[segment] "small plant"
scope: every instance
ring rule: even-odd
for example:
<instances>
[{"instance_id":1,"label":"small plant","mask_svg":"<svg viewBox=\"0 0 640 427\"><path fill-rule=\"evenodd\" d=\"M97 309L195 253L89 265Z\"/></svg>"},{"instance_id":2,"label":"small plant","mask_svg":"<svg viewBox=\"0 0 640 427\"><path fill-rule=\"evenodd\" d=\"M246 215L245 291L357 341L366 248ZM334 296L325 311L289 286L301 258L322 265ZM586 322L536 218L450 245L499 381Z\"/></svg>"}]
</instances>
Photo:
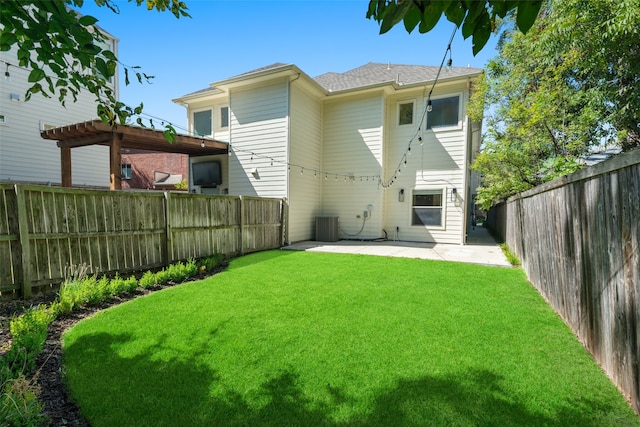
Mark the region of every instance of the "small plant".
<instances>
[{"instance_id":1,"label":"small plant","mask_svg":"<svg viewBox=\"0 0 640 427\"><path fill-rule=\"evenodd\" d=\"M23 374L19 374L16 378L7 379L0 383L0 420L4 420L2 425L15 426L39 426L48 424L48 417L42 415L43 405L38 401L37 397L40 391L37 385L35 377L28 381Z\"/></svg>"},{"instance_id":2,"label":"small plant","mask_svg":"<svg viewBox=\"0 0 640 427\"><path fill-rule=\"evenodd\" d=\"M508 247L506 243L500 243L499 245L508 261L512 266L517 267L521 265L520 261L516 254L511 251Z\"/></svg>"},{"instance_id":3,"label":"small plant","mask_svg":"<svg viewBox=\"0 0 640 427\"><path fill-rule=\"evenodd\" d=\"M156 283L156 276L153 272L149 271L148 271L144 273L139 282L139 285L144 289L148 289L153 287Z\"/></svg>"},{"instance_id":4,"label":"small plant","mask_svg":"<svg viewBox=\"0 0 640 427\"><path fill-rule=\"evenodd\" d=\"M127 291L127 292L131 294L135 292L138 287L138 281L134 275L132 275L127 279L125 280L125 284Z\"/></svg>"},{"instance_id":5,"label":"small plant","mask_svg":"<svg viewBox=\"0 0 640 427\"><path fill-rule=\"evenodd\" d=\"M22 372L31 372L35 367L35 361L37 356L41 351L47 336L47 330L54 317L52 311L48 310L46 306L42 305L27 310L23 315L12 318L9 327L13 339L11 347L7 353L3 356L2 366L6 368L15 375Z\"/></svg>"},{"instance_id":6,"label":"small plant","mask_svg":"<svg viewBox=\"0 0 640 427\"><path fill-rule=\"evenodd\" d=\"M114 296L121 295L128 292L128 288L125 279L121 278L116 272L115 278L114 276L109 282L108 289L109 287L109 293Z\"/></svg>"},{"instance_id":7,"label":"small plant","mask_svg":"<svg viewBox=\"0 0 640 427\"><path fill-rule=\"evenodd\" d=\"M90 267L86 263L82 263L84 264L78 265L70 264L64 268L63 276L65 282L80 281L85 277Z\"/></svg>"},{"instance_id":8,"label":"small plant","mask_svg":"<svg viewBox=\"0 0 640 427\"><path fill-rule=\"evenodd\" d=\"M185 277L190 277L195 276L198 272L198 267L196 264L195 260L192 258L190 258L185 265L185 272L187 276Z\"/></svg>"},{"instance_id":9,"label":"small plant","mask_svg":"<svg viewBox=\"0 0 640 427\"><path fill-rule=\"evenodd\" d=\"M98 305L106 299L109 295L109 280L103 276L100 280L96 280L95 276L83 279L79 285L82 296L81 302L90 306L94 306Z\"/></svg>"},{"instance_id":10,"label":"small plant","mask_svg":"<svg viewBox=\"0 0 640 427\"><path fill-rule=\"evenodd\" d=\"M167 269L162 269L155 274L156 282L158 284L163 285L169 282L170 278L170 275Z\"/></svg>"},{"instance_id":11,"label":"small plant","mask_svg":"<svg viewBox=\"0 0 640 427\"><path fill-rule=\"evenodd\" d=\"M214 255L207 257L199 261L198 268L200 273L204 273L212 270L221 264L222 260L222 256L218 254L214 254Z\"/></svg>"}]
</instances>

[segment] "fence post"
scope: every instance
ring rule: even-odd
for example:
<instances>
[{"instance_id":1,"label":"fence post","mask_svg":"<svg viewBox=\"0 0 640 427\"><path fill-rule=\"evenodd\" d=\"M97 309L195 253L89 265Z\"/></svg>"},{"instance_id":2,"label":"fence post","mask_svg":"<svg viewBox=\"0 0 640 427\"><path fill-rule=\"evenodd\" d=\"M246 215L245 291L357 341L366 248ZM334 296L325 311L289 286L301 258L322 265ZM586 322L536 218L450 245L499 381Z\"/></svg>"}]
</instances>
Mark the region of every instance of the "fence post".
<instances>
[{"instance_id":1,"label":"fence post","mask_svg":"<svg viewBox=\"0 0 640 427\"><path fill-rule=\"evenodd\" d=\"M287 239L287 231L286 223L288 216L288 205L286 197L281 200L281 220L280 218L281 226L281 233L280 246L285 246Z\"/></svg>"},{"instance_id":2,"label":"fence post","mask_svg":"<svg viewBox=\"0 0 640 427\"><path fill-rule=\"evenodd\" d=\"M170 254L173 247L172 240L172 230L170 218L170 211L171 199L170 192L166 191L164 193L164 211L165 229L164 262L165 266L167 266L171 263L172 259Z\"/></svg>"},{"instance_id":3,"label":"fence post","mask_svg":"<svg viewBox=\"0 0 640 427\"><path fill-rule=\"evenodd\" d=\"M18 219L19 237L21 257L21 271L22 281L21 288L22 298L24 299L32 297L31 276L31 271L30 267L31 263L31 251L29 239L28 220L24 190L20 185L16 184L15 187L17 209L18 213Z\"/></svg>"}]
</instances>

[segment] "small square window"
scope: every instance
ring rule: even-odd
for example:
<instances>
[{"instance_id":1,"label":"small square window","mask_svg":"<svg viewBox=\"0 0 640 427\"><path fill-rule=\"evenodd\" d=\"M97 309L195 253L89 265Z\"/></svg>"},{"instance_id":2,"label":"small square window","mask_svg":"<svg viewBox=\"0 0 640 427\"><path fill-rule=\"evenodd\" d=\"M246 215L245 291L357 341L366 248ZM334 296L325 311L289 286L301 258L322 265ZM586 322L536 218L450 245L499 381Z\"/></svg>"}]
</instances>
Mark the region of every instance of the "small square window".
<instances>
[{"instance_id":1,"label":"small square window","mask_svg":"<svg viewBox=\"0 0 640 427\"><path fill-rule=\"evenodd\" d=\"M413 192L412 209L412 220L411 225L416 226L442 226L443 214L443 202L442 190L417 190Z\"/></svg>"},{"instance_id":2,"label":"small square window","mask_svg":"<svg viewBox=\"0 0 640 427\"><path fill-rule=\"evenodd\" d=\"M121 164L121 179L130 180L132 177L132 171L131 164Z\"/></svg>"},{"instance_id":3,"label":"small square window","mask_svg":"<svg viewBox=\"0 0 640 427\"><path fill-rule=\"evenodd\" d=\"M225 128L229 126L229 106L225 106L220 108L220 126L221 128Z\"/></svg>"},{"instance_id":4,"label":"small square window","mask_svg":"<svg viewBox=\"0 0 640 427\"><path fill-rule=\"evenodd\" d=\"M399 116L398 125L409 125L413 123L413 119L414 103L412 102L403 103L399 104Z\"/></svg>"},{"instance_id":5,"label":"small square window","mask_svg":"<svg viewBox=\"0 0 640 427\"><path fill-rule=\"evenodd\" d=\"M193 112L193 131L196 136L212 136L212 110L204 110L206 111Z\"/></svg>"}]
</instances>

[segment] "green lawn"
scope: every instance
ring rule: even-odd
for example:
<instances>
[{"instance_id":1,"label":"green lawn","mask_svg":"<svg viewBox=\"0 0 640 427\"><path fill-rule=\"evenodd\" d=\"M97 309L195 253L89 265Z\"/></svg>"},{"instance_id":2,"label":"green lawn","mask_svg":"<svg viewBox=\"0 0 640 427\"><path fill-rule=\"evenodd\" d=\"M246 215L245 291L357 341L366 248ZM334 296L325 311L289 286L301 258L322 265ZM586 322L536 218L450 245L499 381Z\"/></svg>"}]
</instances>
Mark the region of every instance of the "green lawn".
<instances>
[{"instance_id":1,"label":"green lawn","mask_svg":"<svg viewBox=\"0 0 640 427\"><path fill-rule=\"evenodd\" d=\"M451 425L462 426L547 425L640 426L640 420L565 325L530 286L522 270L423 260L352 255L273 251L237 258L222 274L162 291L105 311L78 324L63 337L66 377L73 395L93 426L334 425Z\"/></svg>"}]
</instances>

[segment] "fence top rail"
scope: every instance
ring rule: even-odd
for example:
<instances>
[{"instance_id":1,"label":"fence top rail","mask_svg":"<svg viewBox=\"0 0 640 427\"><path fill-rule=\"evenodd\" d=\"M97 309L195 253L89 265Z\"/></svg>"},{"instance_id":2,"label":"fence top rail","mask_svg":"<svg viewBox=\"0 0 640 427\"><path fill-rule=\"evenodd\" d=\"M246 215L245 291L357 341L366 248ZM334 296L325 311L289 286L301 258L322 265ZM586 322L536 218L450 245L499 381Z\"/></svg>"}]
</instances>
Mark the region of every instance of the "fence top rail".
<instances>
[{"instance_id":1,"label":"fence top rail","mask_svg":"<svg viewBox=\"0 0 640 427\"><path fill-rule=\"evenodd\" d=\"M628 167L640 164L640 148L635 150L621 154L606 161L580 170L573 173L540 185L534 188L515 195L508 198L506 202L511 202L520 199L528 198L540 193L543 193L558 188L562 187L574 182L585 180L616 171Z\"/></svg>"}]
</instances>

